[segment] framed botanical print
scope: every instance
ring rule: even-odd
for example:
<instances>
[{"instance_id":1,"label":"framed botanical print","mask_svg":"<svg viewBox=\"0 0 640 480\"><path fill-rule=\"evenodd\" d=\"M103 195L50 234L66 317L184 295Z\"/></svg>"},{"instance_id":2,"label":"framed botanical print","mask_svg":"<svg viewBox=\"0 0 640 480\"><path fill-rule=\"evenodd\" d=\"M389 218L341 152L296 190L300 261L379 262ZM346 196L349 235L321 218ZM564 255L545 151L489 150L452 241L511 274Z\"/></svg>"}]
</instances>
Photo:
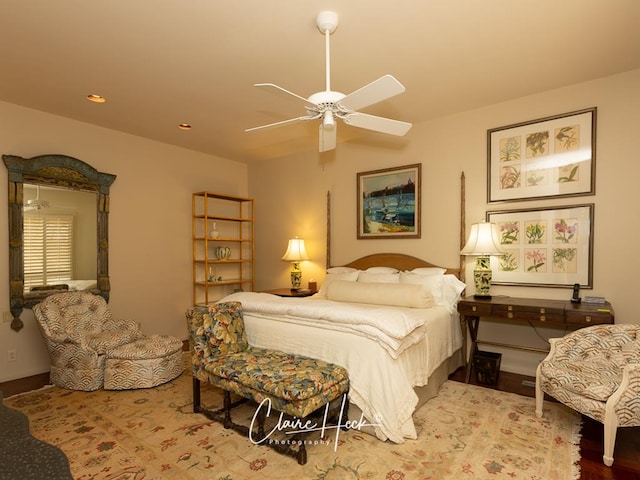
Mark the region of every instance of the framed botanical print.
<instances>
[{"instance_id":1,"label":"framed botanical print","mask_svg":"<svg viewBox=\"0 0 640 480\"><path fill-rule=\"evenodd\" d=\"M414 164L404 166L357 173L357 239L402 238L420 238L421 234L420 225L420 212L421 164Z\"/></svg>"},{"instance_id":2,"label":"framed botanical print","mask_svg":"<svg viewBox=\"0 0 640 480\"><path fill-rule=\"evenodd\" d=\"M497 225L500 243L507 253L502 256L491 257L492 284L558 287L571 287L576 283L585 288L592 288L592 259L594 204L571 206L516 210L490 211L486 213L486 220Z\"/></svg>"},{"instance_id":3,"label":"framed botanical print","mask_svg":"<svg viewBox=\"0 0 640 480\"><path fill-rule=\"evenodd\" d=\"M512 201L595 194L596 108L592 108L488 130L488 202Z\"/></svg>"}]
</instances>

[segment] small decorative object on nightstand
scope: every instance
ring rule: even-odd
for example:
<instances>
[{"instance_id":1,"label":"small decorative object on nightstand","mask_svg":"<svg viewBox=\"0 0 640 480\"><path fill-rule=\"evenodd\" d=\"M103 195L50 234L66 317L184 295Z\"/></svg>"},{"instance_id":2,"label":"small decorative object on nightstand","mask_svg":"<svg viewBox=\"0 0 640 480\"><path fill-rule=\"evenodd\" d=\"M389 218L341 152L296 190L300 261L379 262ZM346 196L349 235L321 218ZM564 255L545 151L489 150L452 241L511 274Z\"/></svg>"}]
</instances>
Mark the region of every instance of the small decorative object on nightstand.
<instances>
[{"instance_id":1,"label":"small decorative object on nightstand","mask_svg":"<svg viewBox=\"0 0 640 480\"><path fill-rule=\"evenodd\" d=\"M483 222L481 223L472 225L468 240L461 252L462 255L477 256L477 262L474 271L474 280L476 292L474 298L491 298L490 289L492 274L490 266L490 255L502 255L506 253L500 243L496 225L493 223Z\"/></svg>"}]
</instances>

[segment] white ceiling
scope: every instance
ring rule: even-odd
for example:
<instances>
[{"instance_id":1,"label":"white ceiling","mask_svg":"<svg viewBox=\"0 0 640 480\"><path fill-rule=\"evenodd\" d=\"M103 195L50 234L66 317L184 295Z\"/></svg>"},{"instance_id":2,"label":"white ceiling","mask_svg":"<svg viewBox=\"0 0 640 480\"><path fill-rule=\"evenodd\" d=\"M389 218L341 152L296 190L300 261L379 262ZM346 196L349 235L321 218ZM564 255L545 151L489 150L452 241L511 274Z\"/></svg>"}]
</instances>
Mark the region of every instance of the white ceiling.
<instances>
[{"instance_id":1,"label":"white ceiling","mask_svg":"<svg viewBox=\"0 0 640 480\"><path fill-rule=\"evenodd\" d=\"M298 152L317 154L317 122L309 122L249 133L243 129L306 114L300 101L253 87L253 83L273 82L304 97L324 89L324 38L314 23L320 10L337 11L341 22L331 38L331 88L347 94L389 72L404 84L407 92L364 110L369 113L414 123L640 67L640 0L341 0L0 0L0 100L214 155L245 162L264 160ZM391 146L411 141L412 130L404 138L393 137L339 124L338 144L349 141ZM91 92L107 96L107 102L98 106L84 99ZM184 122L194 125L191 131L180 131L176 124Z\"/></svg>"}]
</instances>

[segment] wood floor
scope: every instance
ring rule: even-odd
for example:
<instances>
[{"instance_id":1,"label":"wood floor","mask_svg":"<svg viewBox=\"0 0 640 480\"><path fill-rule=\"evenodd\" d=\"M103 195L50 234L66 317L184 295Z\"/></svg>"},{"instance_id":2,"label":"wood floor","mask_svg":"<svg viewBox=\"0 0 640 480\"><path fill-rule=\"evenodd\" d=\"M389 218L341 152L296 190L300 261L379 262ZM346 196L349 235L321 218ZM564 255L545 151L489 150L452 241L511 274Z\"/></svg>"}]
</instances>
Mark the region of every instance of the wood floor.
<instances>
[{"instance_id":1,"label":"wood floor","mask_svg":"<svg viewBox=\"0 0 640 480\"><path fill-rule=\"evenodd\" d=\"M613 467L606 467L602 462L602 450L603 428L601 424L584 416L581 444L581 480L640 480L640 427L624 428L618 428L614 457L615 461ZM502 391L515 393L526 396L535 397L534 387L523 385L523 381L534 382L534 378L501 371L497 388ZM0 389L5 397L40 388L48 383L48 374L43 374L4 383L0 383ZM464 381L465 376L464 369L459 369L449 379L457 381Z\"/></svg>"}]
</instances>

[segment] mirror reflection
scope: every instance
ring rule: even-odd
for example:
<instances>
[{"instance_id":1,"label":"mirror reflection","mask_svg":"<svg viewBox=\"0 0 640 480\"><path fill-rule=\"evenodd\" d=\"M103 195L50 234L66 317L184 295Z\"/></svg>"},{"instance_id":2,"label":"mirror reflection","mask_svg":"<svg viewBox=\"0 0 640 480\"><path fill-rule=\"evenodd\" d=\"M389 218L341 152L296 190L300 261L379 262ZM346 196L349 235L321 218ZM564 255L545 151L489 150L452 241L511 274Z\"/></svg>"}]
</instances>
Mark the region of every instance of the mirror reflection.
<instances>
[{"instance_id":1,"label":"mirror reflection","mask_svg":"<svg viewBox=\"0 0 640 480\"><path fill-rule=\"evenodd\" d=\"M24 184L24 234L24 293L48 290L91 290L97 288L97 204L95 192L82 191L30 184Z\"/></svg>"},{"instance_id":2,"label":"mirror reflection","mask_svg":"<svg viewBox=\"0 0 640 480\"><path fill-rule=\"evenodd\" d=\"M116 175L98 171L81 160L64 155L50 154L27 158L3 153L2 158L8 170L9 266L9 308L12 316L11 329L17 332L23 328L24 324L20 317L24 308L30 308L61 289L84 289L109 300L110 285L108 265L109 244L108 237L109 192Z\"/></svg>"}]
</instances>

